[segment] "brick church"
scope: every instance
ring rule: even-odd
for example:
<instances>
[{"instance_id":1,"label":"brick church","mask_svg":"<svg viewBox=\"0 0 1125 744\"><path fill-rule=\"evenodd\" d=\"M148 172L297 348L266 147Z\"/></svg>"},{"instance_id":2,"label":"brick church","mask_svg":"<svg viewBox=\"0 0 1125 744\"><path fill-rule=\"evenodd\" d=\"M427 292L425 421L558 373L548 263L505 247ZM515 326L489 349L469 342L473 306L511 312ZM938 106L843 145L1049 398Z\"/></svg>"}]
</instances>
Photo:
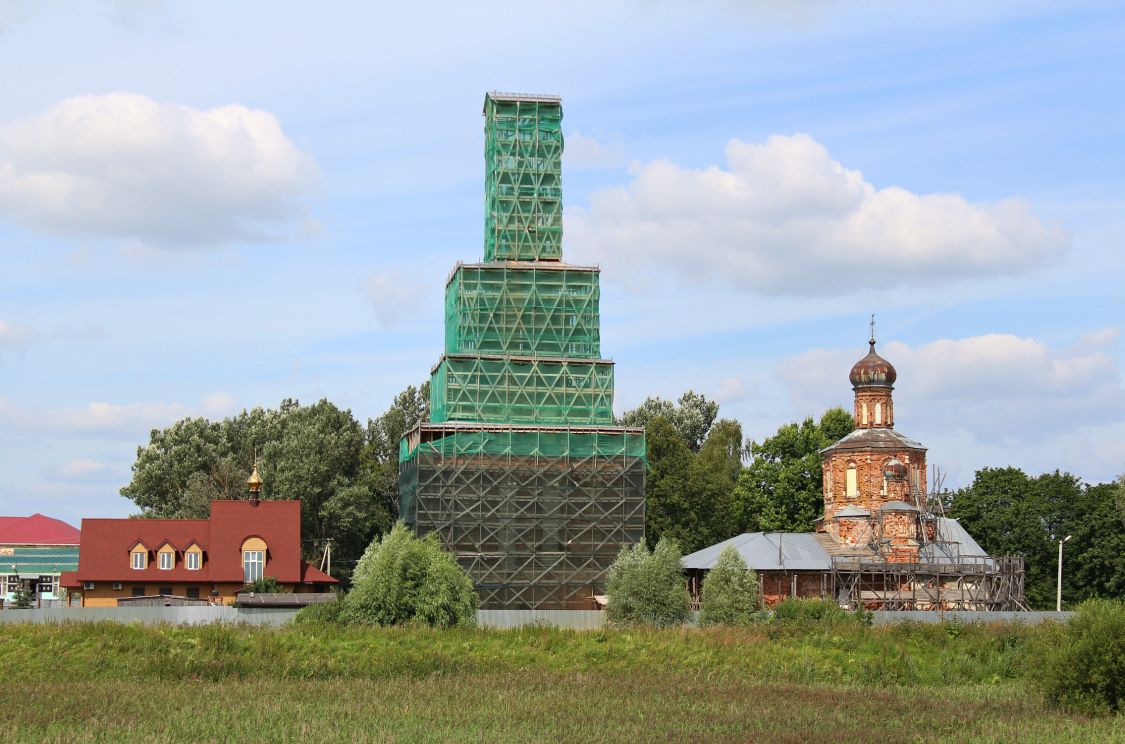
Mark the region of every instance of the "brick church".
<instances>
[{"instance_id":1,"label":"brick church","mask_svg":"<svg viewBox=\"0 0 1125 744\"><path fill-rule=\"evenodd\" d=\"M855 430L821 451L824 512L811 533L745 533L683 557L692 595L697 601L704 577L725 547L734 545L751 570L757 571L764 601L769 606L789 596L829 598L850 609L911 610L1023 610L1023 558L989 556L958 522L943 515L940 500L930 498L927 488L926 448L896 431L893 392L898 373L877 351L873 333L867 354L852 366L849 376L854 395Z\"/></svg>"}]
</instances>

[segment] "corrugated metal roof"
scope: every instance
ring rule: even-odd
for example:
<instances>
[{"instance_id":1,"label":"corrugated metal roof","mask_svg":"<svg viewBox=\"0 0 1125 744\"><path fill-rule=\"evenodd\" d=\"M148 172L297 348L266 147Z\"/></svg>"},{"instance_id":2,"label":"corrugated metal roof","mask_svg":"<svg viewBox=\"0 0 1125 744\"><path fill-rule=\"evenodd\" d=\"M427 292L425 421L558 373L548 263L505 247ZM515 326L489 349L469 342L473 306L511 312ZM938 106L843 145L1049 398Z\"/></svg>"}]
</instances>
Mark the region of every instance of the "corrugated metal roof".
<instances>
[{"instance_id":1,"label":"corrugated metal roof","mask_svg":"<svg viewBox=\"0 0 1125 744\"><path fill-rule=\"evenodd\" d=\"M829 570L831 566L829 555L819 543L814 533L765 533L758 532L739 535L691 554L683 558L683 566L687 569L710 570L725 547L732 544L749 567L758 570Z\"/></svg>"},{"instance_id":2,"label":"corrugated metal roof","mask_svg":"<svg viewBox=\"0 0 1125 744\"><path fill-rule=\"evenodd\" d=\"M981 561L991 565L992 559L975 540L955 519L941 517L937 519L937 541L924 545L921 551L925 560L936 563L958 563L968 561Z\"/></svg>"}]
</instances>

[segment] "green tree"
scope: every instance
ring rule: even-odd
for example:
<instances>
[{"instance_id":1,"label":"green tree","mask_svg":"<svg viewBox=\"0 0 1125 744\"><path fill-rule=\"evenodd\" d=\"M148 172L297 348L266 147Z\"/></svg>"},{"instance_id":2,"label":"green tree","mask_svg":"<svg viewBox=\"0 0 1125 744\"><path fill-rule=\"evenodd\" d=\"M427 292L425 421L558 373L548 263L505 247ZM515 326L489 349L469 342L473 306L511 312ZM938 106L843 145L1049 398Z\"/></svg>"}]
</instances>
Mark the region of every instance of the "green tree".
<instances>
[{"instance_id":1,"label":"green tree","mask_svg":"<svg viewBox=\"0 0 1125 744\"><path fill-rule=\"evenodd\" d=\"M751 441L747 448L751 463L743 469L733 495L735 518L739 530L744 532L771 531L805 532L813 529L814 523L823 514L822 459L819 451L854 430L854 419L839 407L827 410L818 422L809 417L799 424L791 423L783 425L776 434L760 442Z\"/></svg>"},{"instance_id":2,"label":"green tree","mask_svg":"<svg viewBox=\"0 0 1125 744\"><path fill-rule=\"evenodd\" d=\"M747 625L756 618L759 604L759 590L756 572L748 569L744 560L733 546L728 545L720 554L714 565L705 578L701 590L701 601L700 624L704 626L719 625Z\"/></svg>"},{"instance_id":3,"label":"green tree","mask_svg":"<svg viewBox=\"0 0 1125 744\"><path fill-rule=\"evenodd\" d=\"M475 626L478 600L471 580L452 555L444 551L433 532L419 539L399 521L385 536L372 542L358 563L353 578L353 588L344 601L340 616L345 622L378 625L400 625L416 621L440 628Z\"/></svg>"},{"instance_id":4,"label":"green tree","mask_svg":"<svg viewBox=\"0 0 1125 744\"><path fill-rule=\"evenodd\" d=\"M684 581L680 550L673 540L662 538L651 552L643 542L622 549L608 573L607 582L608 603L606 608L607 618L612 624L663 627L683 624L690 615L690 598Z\"/></svg>"},{"instance_id":5,"label":"green tree","mask_svg":"<svg viewBox=\"0 0 1125 744\"><path fill-rule=\"evenodd\" d=\"M695 452L699 451L718 414L719 404L708 400L703 395L688 391L682 395L676 404L658 397L649 397L640 406L625 413L619 420L620 425L629 426L647 427L652 420L658 417L667 420L684 439L689 449Z\"/></svg>"},{"instance_id":6,"label":"green tree","mask_svg":"<svg viewBox=\"0 0 1125 744\"><path fill-rule=\"evenodd\" d=\"M702 545L702 523L707 515L702 514L696 501L696 489L693 482L693 456L684 439L668 419L658 416L648 422L646 434L647 454L650 469L646 481L646 536L649 544L654 545L666 537L681 541L689 553Z\"/></svg>"},{"instance_id":7,"label":"green tree","mask_svg":"<svg viewBox=\"0 0 1125 744\"><path fill-rule=\"evenodd\" d=\"M17 609L29 609L33 607L35 602L35 591L30 587L26 586L22 586L13 592L12 608Z\"/></svg>"},{"instance_id":8,"label":"green tree","mask_svg":"<svg viewBox=\"0 0 1125 744\"><path fill-rule=\"evenodd\" d=\"M738 422L728 419L722 419L715 423L708 434L699 452L692 460L689 478L691 494L694 499L697 528L691 539L681 538L685 550L692 551L722 541L735 533L736 523L734 512L734 493L742 468L743 441L741 427Z\"/></svg>"},{"instance_id":9,"label":"green tree","mask_svg":"<svg viewBox=\"0 0 1125 744\"><path fill-rule=\"evenodd\" d=\"M1068 604L1094 597L1125 597L1125 528L1117 513L1115 487L1111 484L1091 485L1082 483L1077 476L1057 471L1030 477L1017 468L983 468L977 472L971 485L952 494L951 512L990 555L1022 555L1025 559L1025 596L1030 606L1042 609L1054 608L1056 594L1058 540L1071 536L1066 545L1064 565L1064 601Z\"/></svg>"},{"instance_id":10,"label":"green tree","mask_svg":"<svg viewBox=\"0 0 1125 744\"><path fill-rule=\"evenodd\" d=\"M288 398L276 409L256 408L217 422L195 417L182 420L163 430L152 430L148 445L139 447L130 482L120 492L139 506L142 516L164 518L207 518L212 500L246 498L246 480L256 460L263 478L262 499L302 501L302 536L311 551L331 538L333 545L333 574L346 580L354 562L374 536L388 530L398 515L398 439L428 413L428 384L419 389L411 387L396 396L389 410L363 427L350 413L324 400L308 407Z\"/></svg>"},{"instance_id":11,"label":"green tree","mask_svg":"<svg viewBox=\"0 0 1125 744\"><path fill-rule=\"evenodd\" d=\"M256 579L252 582L244 587L241 591L257 593L284 593L289 591L273 576L264 576Z\"/></svg>"}]
</instances>

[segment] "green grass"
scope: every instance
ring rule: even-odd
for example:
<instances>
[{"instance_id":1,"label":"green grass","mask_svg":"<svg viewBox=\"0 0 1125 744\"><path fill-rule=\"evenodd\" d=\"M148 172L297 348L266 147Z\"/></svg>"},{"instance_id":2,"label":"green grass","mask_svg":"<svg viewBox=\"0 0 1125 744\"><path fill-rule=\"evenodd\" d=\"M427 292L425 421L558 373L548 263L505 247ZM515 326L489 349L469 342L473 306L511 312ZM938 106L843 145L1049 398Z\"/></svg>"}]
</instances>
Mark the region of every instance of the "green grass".
<instances>
[{"instance_id":1,"label":"green grass","mask_svg":"<svg viewBox=\"0 0 1125 744\"><path fill-rule=\"evenodd\" d=\"M734 630L609 631L580 633L545 629L454 631L304 627L272 630L225 626L185 628L91 624L59 626L6 626L0 636L4 680L0 687L0 731L8 741L195 741L575 741L746 741L768 736L771 742L939 742L1125 742L1122 718L1084 718L1049 709L1034 686L1038 644L1049 643L1053 629L932 626L800 628L771 626Z\"/></svg>"}]
</instances>

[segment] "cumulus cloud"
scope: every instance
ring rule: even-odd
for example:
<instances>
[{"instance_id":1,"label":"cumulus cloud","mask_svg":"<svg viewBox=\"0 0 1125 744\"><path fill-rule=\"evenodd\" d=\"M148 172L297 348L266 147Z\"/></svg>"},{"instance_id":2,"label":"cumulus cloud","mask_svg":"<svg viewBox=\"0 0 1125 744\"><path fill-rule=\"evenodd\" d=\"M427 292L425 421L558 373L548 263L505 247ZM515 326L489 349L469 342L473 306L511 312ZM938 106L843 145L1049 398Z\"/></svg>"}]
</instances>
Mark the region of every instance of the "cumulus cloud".
<instances>
[{"instance_id":1,"label":"cumulus cloud","mask_svg":"<svg viewBox=\"0 0 1125 744\"><path fill-rule=\"evenodd\" d=\"M12 348L26 345L36 338L35 330L27 326L10 323L0 318L0 349L5 348Z\"/></svg>"},{"instance_id":2,"label":"cumulus cloud","mask_svg":"<svg viewBox=\"0 0 1125 744\"><path fill-rule=\"evenodd\" d=\"M635 166L628 185L594 192L587 207L567 210L566 227L571 254L634 273L667 269L688 280L724 280L747 290L769 295L842 295L871 287L912 286L970 278L1024 273L1053 260L1068 248L1070 237L1061 227L1041 221L1024 201L1015 197L992 203L973 203L956 194L916 194L899 187L876 188L857 170L845 168L809 135L772 136L762 144L731 140L726 149L726 166L691 170L663 160Z\"/></svg>"},{"instance_id":3,"label":"cumulus cloud","mask_svg":"<svg viewBox=\"0 0 1125 744\"><path fill-rule=\"evenodd\" d=\"M1113 329L1087 335L1070 347L1054 347L1037 339L996 332L962 339L943 339L916 347L894 342L881 345L878 351L896 367L896 427L910 434L922 427L937 432L960 431L965 437L982 441L1026 442L1044 439L1063 433L1118 422L1125 414L1125 388L1116 352L1118 333ZM844 404L850 409L852 393L846 376L851 366L866 351L858 348L851 350L811 350L781 363L778 370L797 409L814 415L830 405Z\"/></svg>"},{"instance_id":4,"label":"cumulus cloud","mask_svg":"<svg viewBox=\"0 0 1125 744\"><path fill-rule=\"evenodd\" d=\"M576 130L566 135L564 154L565 166L583 169L607 168L622 165L625 161L625 156L618 136L606 142Z\"/></svg>"},{"instance_id":5,"label":"cumulus cloud","mask_svg":"<svg viewBox=\"0 0 1125 744\"><path fill-rule=\"evenodd\" d=\"M70 460L56 467L50 468L42 474L49 480L69 482L90 483L112 482L118 480L122 474L120 469L96 460L85 458L79 458Z\"/></svg>"},{"instance_id":6,"label":"cumulus cloud","mask_svg":"<svg viewBox=\"0 0 1125 744\"><path fill-rule=\"evenodd\" d=\"M85 95L62 101L34 118L0 124L0 217L53 233L85 237L118 239L160 248L208 246L230 241L276 239L288 234L304 215L301 202L316 176L315 163L286 136L274 114L231 104L206 110L157 102L138 94Z\"/></svg>"},{"instance_id":7,"label":"cumulus cloud","mask_svg":"<svg viewBox=\"0 0 1125 744\"><path fill-rule=\"evenodd\" d=\"M220 418L237 411L237 401L230 394L219 392L207 396L197 405L191 406L180 403L143 402L127 403L91 402L84 406L49 409L41 409L20 405L0 395L0 439L25 442L28 437L48 435L80 438L90 436L130 439L146 436L151 429L165 427L182 418L193 416Z\"/></svg>"},{"instance_id":8,"label":"cumulus cloud","mask_svg":"<svg viewBox=\"0 0 1125 744\"><path fill-rule=\"evenodd\" d=\"M424 291L419 283L405 277L398 271L375 271L368 276L363 286L363 290L374 310L376 318L380 326L387 329L396 327L406 312L416 305L418 295Z\"/></svg>"}]
</instances>

